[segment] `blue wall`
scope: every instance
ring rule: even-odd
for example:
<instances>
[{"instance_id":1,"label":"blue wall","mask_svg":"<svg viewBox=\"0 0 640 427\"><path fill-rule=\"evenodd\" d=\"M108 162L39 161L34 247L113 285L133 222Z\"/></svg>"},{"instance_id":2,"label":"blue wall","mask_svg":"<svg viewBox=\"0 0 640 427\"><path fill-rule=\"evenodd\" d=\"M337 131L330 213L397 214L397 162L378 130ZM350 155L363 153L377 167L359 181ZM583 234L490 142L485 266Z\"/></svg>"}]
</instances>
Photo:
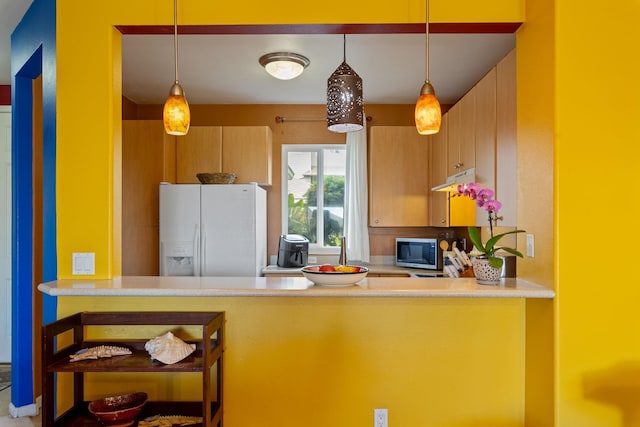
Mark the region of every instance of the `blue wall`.
<instances>
[{"instance_id":1,"label":"blue wall","mask_svg":"<svg viewBox=\"0 0 640 427\"><path fill-rule=\"evenodd\" d=\"M42 256L43 282L57 279L55 189L56 149L56 0L35 0L11 36L12 109L12 273L12 376L11 403L17 408L34 403L33 374L33 352L40 352L40 347L33 349L33 329L42 325L33 325L34 306L33 245L33 171L32 164L33 80L42 74L43 94L43 183L43 224L43 251ZM48 323L56 318L56 300L46 295L43 301L43 322Z\"/></svg>"}]
</instances>

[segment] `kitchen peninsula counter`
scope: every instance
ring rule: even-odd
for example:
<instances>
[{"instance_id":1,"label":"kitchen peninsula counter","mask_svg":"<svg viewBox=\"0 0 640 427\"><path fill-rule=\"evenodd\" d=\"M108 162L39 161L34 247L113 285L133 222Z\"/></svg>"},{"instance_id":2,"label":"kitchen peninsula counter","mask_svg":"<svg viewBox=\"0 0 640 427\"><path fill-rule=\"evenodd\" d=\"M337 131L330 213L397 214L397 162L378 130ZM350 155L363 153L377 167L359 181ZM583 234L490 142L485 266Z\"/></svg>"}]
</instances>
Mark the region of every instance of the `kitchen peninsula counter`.
<instances>
[{"instance_id":1,"label":"kitchen peninsula counter","mask_svg":"<svg viewBox=\"0 0 640 427\"><path fill-rule=\"evenodd\" d=\"M316 286L303 277L123 277L111 280L67 279L39 284L40 291L55 298L57 320L81 312L225 312L224 413L228 427L263 425L266 418L276 420L296 410L295 420L306 420L318 407L318 400L299 390L313 390L314 395L332 397L325 402L330 413L314 426L335 424L331 412L358 413L359 420L340 425L367 425L370 421L371 411L384 395L384 406L413 420L416 408L428 402L430 414L436 413L443 420L449 420L459 401L474 405L470 423L481 413L482 419L495 420L497 414L508 414L501 425L510 425L514 415L523 411L527 356L528 349L548 348L534 337L553 337L552 325L546 320L553 307L554 290L520 279L505 279L500 286L478 286L474 278L367 277L356 285L340 288ZM86 379L85 394L92 399L107 395L116 395L136 387L153 394L153 401L171 400L178 396L185 400L198 400L202 379L195 375L177 381L171 372L142 381L128 373L94 373ZM152 337L164 332L124 325L107 329L104 334L135 339ZM354 395L365 400L354 410Z\"/></svg>"},{"instance_id":2,"label":"kitchen peninsula counter","mask_svg":"<svg viewBox=\"0 0 640 427\"><path fill-rule=\"evenodd\" d=\"M497 286L478 285L474 278L366 278L357 284L347 287L316 286L306 278L296 277L168 277L146 276L127 276L115 279L94 280L88 279L66 279L43 283L38 286L39 291L54 297L67 296L164 296L187 297L347 297L364 298L368 297L407 298L554 298L554 290L520 279L512 278L502 279L502 283Z\"/></svg>"}]
</instances>

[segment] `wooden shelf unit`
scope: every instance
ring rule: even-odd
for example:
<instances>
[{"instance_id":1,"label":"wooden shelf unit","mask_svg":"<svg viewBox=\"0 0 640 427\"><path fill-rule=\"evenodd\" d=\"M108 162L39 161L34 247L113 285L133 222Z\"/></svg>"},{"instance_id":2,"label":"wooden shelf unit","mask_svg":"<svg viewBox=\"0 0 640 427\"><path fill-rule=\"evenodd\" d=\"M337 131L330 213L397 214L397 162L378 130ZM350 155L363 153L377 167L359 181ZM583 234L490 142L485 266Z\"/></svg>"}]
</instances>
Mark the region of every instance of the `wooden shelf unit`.
<instances>
[{"instance_id":1,"label":"wooden shelf unit","mask_svg":"<svg viewBox=\"0 0 640 427\"><path fill-rule=\"evenodd\" d=\"M223 377L223 356L225 337L224 327L225 317L224 312L80 312L43 326L42 341L42 395L42 427L68 427L72 426L97 427L102 425L87 409L89 402L84 399L84 374L88 372L150 372L155 373L202 372L202 402L190 401L166 402L148 401L138 419L153 415L182 415L203 417L203 427L222 427L223 423ZM182 361L168 365L152 360L144 348L147 339L125 339L94 340L85 338L87 326L104 327L120 325L163 326L161 325L202 327L202 338L195 341L196 351ZM57 417L55 411L55 374L59 372L73 373L73 406ZM70 362L69 356L82 349L101 345L128 347L132 351L131 355L100 359ZM70 331L73 335L73 343L56 350L56 337ZM211 380L211 370L216 367L215 385ZM215 400L211 389L215 386Z\"/></svg>"}]
</instances>

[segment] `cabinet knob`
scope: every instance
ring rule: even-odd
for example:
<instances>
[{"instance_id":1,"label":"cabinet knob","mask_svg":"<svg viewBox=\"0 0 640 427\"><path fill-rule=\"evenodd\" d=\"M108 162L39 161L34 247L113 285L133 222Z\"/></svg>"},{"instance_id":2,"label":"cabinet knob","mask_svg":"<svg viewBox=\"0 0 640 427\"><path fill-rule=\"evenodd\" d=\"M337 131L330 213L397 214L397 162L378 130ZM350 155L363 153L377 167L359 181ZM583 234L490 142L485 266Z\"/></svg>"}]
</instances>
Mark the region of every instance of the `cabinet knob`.
<instances>
[{"instance_id":1,"label":"cabinet knob","mask_svg":"<svg viewBox=\"0 0 640 427\"><path fill-rule=\"evenodd\" d=\"M446 219L441 219L441 223L444 224L446 223Z\"/></svg>"},{"instance_id":2,"label":"cabinet knob","mask_svg":"<svg viewBox=\"0 0 640 427\"><path fill-rule=\"evenodd\" d=\"M379 219L375 219L374 222L376 224L380 223L379 222Z\"/></svg>"}]
</instances>

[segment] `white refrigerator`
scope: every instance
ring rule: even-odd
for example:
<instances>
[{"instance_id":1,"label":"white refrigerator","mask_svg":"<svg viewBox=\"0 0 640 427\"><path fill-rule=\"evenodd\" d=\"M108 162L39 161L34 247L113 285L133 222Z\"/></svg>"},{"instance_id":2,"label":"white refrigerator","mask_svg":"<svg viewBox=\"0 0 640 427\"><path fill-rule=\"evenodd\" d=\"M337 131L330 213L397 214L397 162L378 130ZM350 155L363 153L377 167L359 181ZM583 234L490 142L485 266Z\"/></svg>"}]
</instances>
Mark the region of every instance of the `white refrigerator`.
<instances>
[{"instance_id":1,"label":"white refrigerator","mask_svg":"<svg viewBox=\"0 0 640 427\"><path fill-rule=\"evenodd\" d=\"M160 274L164 276L260 276L267 259L266 250L266 232L267 224L266 191L255 184L211 184L207 185L191 184L170 184L162 183L159 190L160 248Z\"/></svg>"}]
</instances>

